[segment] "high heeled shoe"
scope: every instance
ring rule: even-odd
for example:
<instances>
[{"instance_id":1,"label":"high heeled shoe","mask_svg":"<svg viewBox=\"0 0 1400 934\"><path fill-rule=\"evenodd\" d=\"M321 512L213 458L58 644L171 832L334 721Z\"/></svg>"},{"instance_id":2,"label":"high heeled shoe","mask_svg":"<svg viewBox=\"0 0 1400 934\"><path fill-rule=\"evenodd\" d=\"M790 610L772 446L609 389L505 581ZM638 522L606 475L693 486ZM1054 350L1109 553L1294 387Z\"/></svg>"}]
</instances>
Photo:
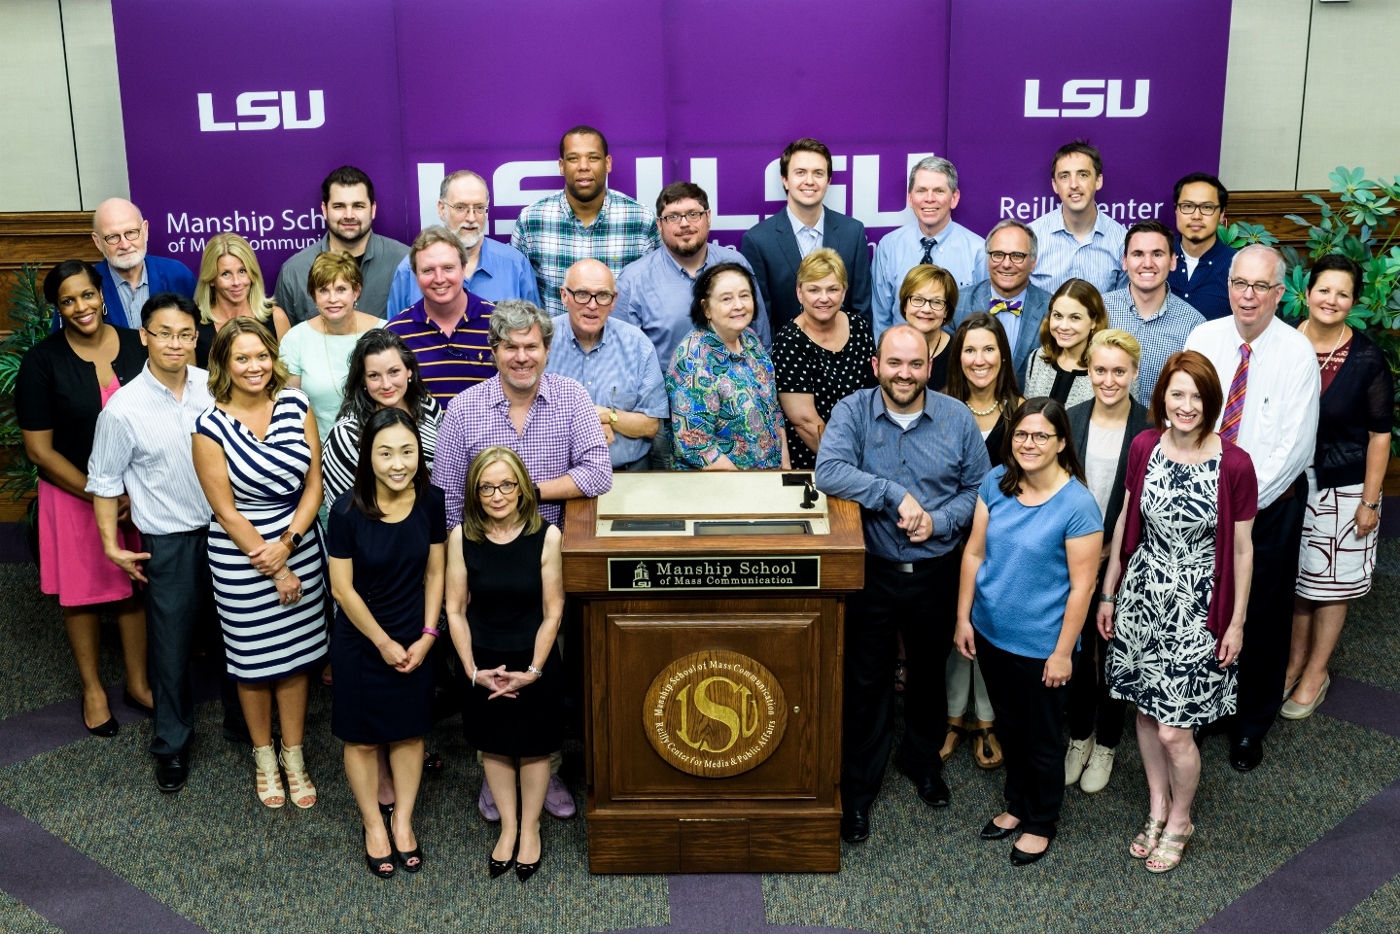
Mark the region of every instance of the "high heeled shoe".
<instances>
[{"instance_id":1,"label":"high heeled shoe","mask_svg":"<svg viewBox=\"0 0 1400 934\"><path fill-rule=\"evenodd\" d=\"M293 803L300 809L309 809L316 804L316 789L310 779L305 766L302 745L288 746L284 745L279 756L279 761L286 773L289 795Z\"/></svg>"},{"instance_id":2,"label":"high heeled shoe","mask_svg":"<svg viewBox=\"0 0 1400 934\"><path fill-rule=\"evenodd\" d=\"M421 845L417 846L411 851L399 851L391 826L389 833L391 848L399 863L406 872L415 873L421 870L424 860Z\"/></svg>"},{"instance_id":3,"label":"high heeled shoe","mask_svg":"<svg viewBox=\"0 0 1400 934\"><path fill-rule=\"evenodd\" d=\"M275 810L284 806L286 797L276 755L271 744L253 748L256 773L256 793L262 804Z\"/></svg>"},{"instance_id":4,"label":"high heeled shoe","mask_svg":"<svg viewBox=\"0 0 1400 934\"><path fill-rule=\"evenodd\" d=\"M109 738L117 735L119 731L119 724L116 718L112 716L105 722L95 727L84 725L88 732L95 736L103 738Z\"/></svg>"},{"instance_id":5,"label":"high heeled shoe","mask_svg":"<svg viewBox=\"0 0 1400 934\"><path fill-rule=\"evenodd\" d=\"M517 860L515 866L515 872L520 881L524 882L537 872L540 867L542 859L542 853L541 858L531 863L524 863Z\"/></svg>"},{"instance_id":6,"label":"high heeled shoe","mask_svg":"<svg viewBox=\"0 0 1400 934\"><path fill-rule=\"evenodd\" d=\"M392 851L393 847L391 841L391 853L383 857L374 857L367 852L367 831L362 828L364 835L364 844L366 863L371 872L381 879L391 878L395 872L395 863Z\"/></svg>"}]
</instances>

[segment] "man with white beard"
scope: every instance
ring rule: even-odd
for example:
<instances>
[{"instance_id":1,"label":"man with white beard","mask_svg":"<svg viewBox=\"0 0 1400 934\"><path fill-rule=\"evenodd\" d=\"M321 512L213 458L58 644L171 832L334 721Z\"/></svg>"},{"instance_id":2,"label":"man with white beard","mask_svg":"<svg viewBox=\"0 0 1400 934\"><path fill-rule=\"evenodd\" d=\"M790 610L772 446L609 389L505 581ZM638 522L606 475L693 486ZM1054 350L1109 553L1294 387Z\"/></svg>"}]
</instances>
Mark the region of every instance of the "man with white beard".
<instances>
[{"instance_id":1,"label":"man with white beard","mask_svg":"<svg viewBox=\"0 0 1400 934\"><path fill-rule=\"evenodd\" d=\"M538 305L539 299L534 272L527 258L514 247L489 239L489 190L482 176L468 170L461 170L448 175L441 184L437 209L442 224L455 234L467 251L464 285L467 290L491 303L511 299L522 299ZM406 256L395 271L389 294L389 318L423 298L415 274Z\"/></svg>"},{"instance_id":2,"label":"man with white beard","mask_svg":"<svg viewBox=\"0 0 1400 934\"><path fill-rule=\"evenodd\" d=\"M123 198L111 198L102 202L94 213L92 238L105 259L95 265L103 280L103 293L108 322L135 329L141 326L141 309L150 296L168 291L192 298L196 283L195 277L187 267L177 260L147 255L148 223L133 203ZM62 317L53 315L53 326L56 330Z\"/></svg>"}]
</instances>

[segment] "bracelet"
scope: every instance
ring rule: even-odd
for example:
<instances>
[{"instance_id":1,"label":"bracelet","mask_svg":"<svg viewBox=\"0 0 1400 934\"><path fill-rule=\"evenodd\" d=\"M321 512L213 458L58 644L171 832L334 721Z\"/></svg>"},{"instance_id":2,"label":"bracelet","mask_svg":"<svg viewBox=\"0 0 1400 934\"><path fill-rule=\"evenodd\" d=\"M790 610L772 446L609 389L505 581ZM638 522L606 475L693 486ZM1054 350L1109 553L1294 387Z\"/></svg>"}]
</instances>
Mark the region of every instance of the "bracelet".
<instances>
[{"instance_id":1,"label":"bracelet","mask_svg":"<svg viewBox=\"0 0 1400 934\"><path fill-rule=\"evenodd\" d=\"M274 576L274 581L279 582L282 580L287 579L291 574L289 568L286 573L279 577Z\"/></svg>"},{"instance_id":2,"label":"bracelet","mask_svg":"<svg viewBox=\"0 0 1400 934\"><path fill-rule=\"evenodd\" d=\"M1107 602L1112 604L1116 604L1116 594L1100 593L1099 598L1100 602Z\"/></svg>"},{"instance_id":3,"label":"bracelet","mask_svg":"<svg viewBox=\"0 0 1400 934\"><path fill-rule=\"evenodd\" d=\"M479 669L475 665L471 677L470 682L474 687L476 684L476 680Z\"/></svg>"},{"instance_id":4,"label":"bracelet","mask_svg":"<svg viewBox=\"0 0 1400 934\"><path fill-rule=\"evenodd\" d=\"M425 627L422 629L422 633L431 635L435 637L440 637L441 631L435 628Z\"/></svg>"},{"instance_id":5,"label":"bracelet","mask_svg":"<svg viewBox=\"0 0 1400 934\"><path fill-rule=\"evenodd\" d=\"M1380 502L1372 503L1366 502L1363 497L1361 500L1361 505L1373 511L1379 511L1380 506Z\"/></svg>"},{"instance_id":6,"label":"bracelet","mask_svg":"<svg viewBox=\"0 0 1400 934\"><path fill-rule=\"evenodd\" d=\"M534 674L537 679L542 678L543 674L542 670L537 668L532 665L528 665L526 671Z\"/></svg>"}]
</instances>

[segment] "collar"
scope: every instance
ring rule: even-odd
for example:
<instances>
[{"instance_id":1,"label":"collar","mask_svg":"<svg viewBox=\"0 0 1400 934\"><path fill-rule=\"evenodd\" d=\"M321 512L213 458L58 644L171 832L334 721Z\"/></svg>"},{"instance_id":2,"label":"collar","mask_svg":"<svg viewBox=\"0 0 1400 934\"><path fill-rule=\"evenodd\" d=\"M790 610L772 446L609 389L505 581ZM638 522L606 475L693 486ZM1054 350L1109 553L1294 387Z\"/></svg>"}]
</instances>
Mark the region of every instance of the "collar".
<instances>
[{"instance_id":1,"label":"collar","mask_svg":"<svg viewBox=\"0 0 1400 934\"><path fill-rule=\"evenodd\" d=\"M119 287L124 286L129 290L133 292L138 289L149 286L149 256L142 261L140 278L135 286L130 285L125 278L122 277L118 271L113 268L108 263L108 269ZM136 309L138 319L140 309Z\"/></svg>"},{"instance_id":2,"label":"collar","mask_svg":"<svg viewBox=\"0 0 1400 934\"><path fill-rule=\"evenodd\" d=\"M1025 301L1029 291L1029 283L1017 294L1009 297L1003 296L999 293L989 279L988 282L989 287L988 302L995 301L1021 301L1024 310L1025 306Z\"/></svg>"},{"instance_id":3,"label":"collar","mask_svg":"<svg viewBox=\"0 0 1400 934\"><path fill-rule=\"evenodd\" d=\"M1169 287L1165 287L1165 296L1162 304L1158 311L1149 317L1143 318L1140 313L1130 285L1127 290L1133 314L1144 322L1154 321L1164 316L1172 309L1174 296Z\"/></svg>"},{"instance_id":4,"label":"collar","mask_svg":"<svg viewBox=\"0 0 1400 934\"><path fill-rule=\"evenodd\" d=\"M701 341L732 359L742 359L753 354L753 344L758 341L750 324L739 336L740 344L740 351L736 354L720 339L711 326L700 330Z\"/></svg>"},{"instance_id":5,"label":"collar","mask_svg":"<svg viewBox=\"0 0 1400 934\"><path fill-rule=\"evenodd\" d=\"M670 268L689 282L693 283L699 274L717 262L715 254L715 243L706 243L706 257L697 273L693 275L683 267L679 263L664 244L654 252L663 255L664 259L659 261L669 264Z\"/></svg>"},{"instance_id":6,"label":"collar","mask_svg":"<svg viewBox=\"0 0 1400 934\"><path fill-rule=\"evenodd\" d=\"M869 414L872 420L883 416L893 424L895 424L884 401L883 390L879 385L870 390ZM921 414L931 420L931 416L928 410L932 393L925 387L924 398L924 407Z\"/></svg>"},{"instance_id":7,"label":"collar","mask_svg":"<svg viewBox=\"0 0 1400 934\"><path fill-rule=\"evenodd\" d=\"M1231 256L1236 251L1227 245L1217 236L1215 241L1209 249L1198 259L1198 263L1213 264L1215 260L1222 258L1222 254ZM1182 238L1178 233L1175 243L1175 253L1178 260L1178 270L1184 272L1185 254L1182 244Z\"/></svg>"},{"instance_id":8,"label":"collar","mask_svg":"<svg viewBox=\"0 0 1400 934\"><path fill-rule=\"evenodd\" d=\"M909 228L912 232L916 240L921 241L926 238L933 239L935 246L943 246L958 225L950 216L942 228L936 233L930 236L925 234L917 220L910 224Z\"/></svg>"},{"instance_id":9,"label":"collar","mask_svg":"<svg viewBox=\"0 0 1400 934\"><path fill-rule=\"evenodd\" d=\"M1279 319L1276 312L1272 317L1267 327L1253 340L1248 342L1253 353L1271 343L1274 335L1280 327L1287 328L1288 326ZM1235 339L1237 350L1240 343L1247 343L1240 334L1237 326L1234 322L1233 314L1228 319L1231 323L1231 336Z\"/></svg>"},{"instance_id":10,"label":"collar","mask_svg":"<svg viewBox=\"0 0 1400 934\"><path fill-rule=\"evenodd\" d=\"M1062 205L1052 212L1052 219L1050 223L1050 229L1052 233L1062 231L1074 236L1068 229L1064 220L1064 209ZM1107 236L1107 229L1108 223L1111 219L1102 211L1096 209L1094 226L1091 232L1091 237L1100 234Z\"/></svg>"},{"instance_id":11,"label":"collar","mask_svg":"<svg viewBox=\"0 0 1400 934\"><path fill-rule=\"evenodd\" d=\"M470 292L464 283L463 290L466 295L467 301L458 325L477 319L488 316L485 309L489 304L474 293ZM426 313L425 299L421 298L410 307L408 312L411 319L420 324L426 324L431 322Z\"/></svg>"},{"instance_id":12,"label":"collar","mask_svg":"<svg viewBox=\"0 0 1400 934\"><path fill-rule=\"evenodd\" d=\"M504 406L509 407L509 401L504 392L501 377L498 373L480 384L482 391L487 397L486 402L488 407L497 408ZM553 383L553 374L542 372L536 386L536 394L531 403L531 409L537 404L549 404Z\"/></svg>"},{"instance_id":13,"label":"collar","mask_svg":"<svg viewBox=\"0 0 1400 934\"><path fill-rule=\"evenodd\" d=\"M562 330L567 334L568 339L579 352L585 355L603 348L607 344L608 336L612 332L606 320L596 343L591 350L585 350L579 342L572 327L572 323L567 313L555 317L557 318L556 331Z\"/></svg>"},{"instance_id":14,"label":"collar","mask_svg":"<svg viewBox=\"0 0 1400 934\"><path fill-rule=\"evenodd\" d=\"M480 245L477 267L472 278L481 273L485 273L488 278L495 278L500 268L499 264L505 259L500 251L502 246L489 236L483 235ZM464 289L466 284L464 280Z\"/></svg>"},{"instance_id":15,"label":"collar","mask_svg":"<svg viewBox=\"0 0 1400 934\"><path fill-rule=\"evenodd\" d=\"M807 226L800 221L793 212L790 205L785 207L785 211L792 226L795 235ZM824 240L824 232L825 210L824 205L817 221L812 227Z\"/></svg>"},{"instance_id":16,"label":"collar","mask_svg":"<svg viewBox=\"0 0 1400 934\"><path fill-rule=\"evenodd\" d=\"M150 368L150 362L148 358L137 378L148 382L155 389L169 396L173 399L174 395L173 391L156 377ZM201 382L207 382L207 372L191 365L186 365L186 371L185 388L186 392L185 399L189 398L188 394L191 388Z\"/></svg>"},{"instance_id":17,"label":"collar","mask_svg":"<svg viewBox=\"0 0 1400 934\"><path fill-rule=\"evenodd\" d=\"M562 209L566 216L582 226L582 222L575 213L565 190L561 190L557 196ZM598 223L606 218L613 199L614 192L609 188L605 188L604 197L594 224Z\"/></svg>"},{"instance_id":18,"label":"collar","mask_svg":"<svg viewBox=\"0 0 1400 934\"><path fill-rule=\"evenodd\" d=\"M367 235L366 249L360 258L360 265L372 259L376 252L376 241L379 237L371 230ZM320 244L320 252L328 252L332 250L330 242L330 235L328 231L321 239Z\"/></svg>"}]
</instances>

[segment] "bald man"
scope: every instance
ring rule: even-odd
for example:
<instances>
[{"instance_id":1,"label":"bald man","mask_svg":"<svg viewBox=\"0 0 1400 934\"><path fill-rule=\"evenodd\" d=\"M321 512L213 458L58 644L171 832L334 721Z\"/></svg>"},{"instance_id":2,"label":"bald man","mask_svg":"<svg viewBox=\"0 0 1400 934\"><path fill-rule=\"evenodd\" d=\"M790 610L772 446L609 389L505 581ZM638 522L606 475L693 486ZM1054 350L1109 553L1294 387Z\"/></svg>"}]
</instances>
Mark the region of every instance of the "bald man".
<instances>
[{"instance_id":1,"label":"bald man","mask_svg":"<svg viewBox=\"0 0 1400 934\"><path fill-rule=\"evenodd\" d=\"M105 259L95 266L103 278L103 291L108 323L135 329L140 327L140 311L150 295L171 292L193 298L196 278L185 265L176 260L147 255L148 223L134 203L122 198L111 198L102 202L94 212L92 238ZM53 327L57 329L60 318L55 314Z\"/></svg>"},{"instance_id":2,"label":"bald man","mask_svg":"<svg viewBox=\"0 0 1400 934\"><path fill-rule=\"evenodd\" d=\"M545 371L570 377L582 384L595 404L615 470L639 471L648 469L651 441L670 413L661 369L654 346L641 329L620 319L610 319L618 291L613 273L605 264L595 259L582 259L567 269L559 295L567 312L554 318L556 332Z\"/></svg>"}]
</instances>

